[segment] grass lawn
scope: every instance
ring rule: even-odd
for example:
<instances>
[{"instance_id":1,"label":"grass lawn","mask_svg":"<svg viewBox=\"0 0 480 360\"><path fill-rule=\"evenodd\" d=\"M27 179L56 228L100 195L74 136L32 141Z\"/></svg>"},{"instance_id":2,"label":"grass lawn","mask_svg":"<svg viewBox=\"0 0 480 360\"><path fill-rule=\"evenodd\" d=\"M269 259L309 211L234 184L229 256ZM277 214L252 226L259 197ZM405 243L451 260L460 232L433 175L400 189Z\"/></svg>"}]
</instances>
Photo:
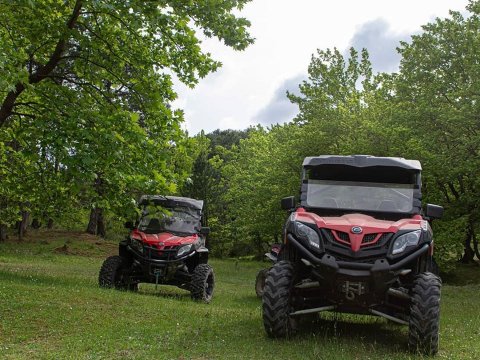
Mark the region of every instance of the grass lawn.
<instances>
[{"instance_id":1,"label":"grass lawn","mask_svg":"<svg viewBox=\"0 0 480 360\"><path fill-rule=\"evenodd\" d=\"M172 287L158 287L142 284L138 293L131 293L99 289L97 283L98 271L105 256L116 252L116 244L78 234L64 233L38 233L24 243L9 242L0 244L0 358L5 359L299 359L418 359L406 350L407 328L391 324L381 318L347 315L327 314L303 326L295 338L288 340L272 340L266 337L261 320L261 301L254 296L254 281L257 271L267 264L257 262L226 260L212 260L217 282L214 298L211 304L191 302L188 292ZM443 285L440 349L437 359L480 359L480 267L473 267L465 271L478 274L465 286Z\"/></svg>"}]
</instances>

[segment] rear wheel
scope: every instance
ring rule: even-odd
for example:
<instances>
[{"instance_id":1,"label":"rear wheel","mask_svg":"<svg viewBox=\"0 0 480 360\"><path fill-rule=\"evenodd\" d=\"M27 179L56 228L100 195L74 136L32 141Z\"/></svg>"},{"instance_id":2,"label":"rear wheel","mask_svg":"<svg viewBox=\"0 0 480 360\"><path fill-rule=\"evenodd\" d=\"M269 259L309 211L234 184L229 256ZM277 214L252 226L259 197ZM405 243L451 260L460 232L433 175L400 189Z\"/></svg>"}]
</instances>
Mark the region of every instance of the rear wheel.
<instances>
[{"instance_id":1,"label":"rear wheel","mask_svg":"<svg viewBox=\"0 0 480 360\"><path fill-rule=\"evenodd\" d=\"M111 256L106 259L102 265L99 275L99 286L105 288L113 288L121 290L125 290L138 291L138 283L129 283L126 273L128 271L129 265L128 260L120 256Z\"/></svg>"},{"instance_id":2,"label":"rear wheel","mask_svg":"<svg viewBox=\"0 0 480 360\"><path fill-rule=\"evenodd\" d=\"M294 277L294 268L291 262L287 261L280 261L275 264L268 272L266 277L264 291L262 299L263 305L263 321L266 332L269 337L287 337L293 335L296 325L296 320L289 316L292 309L291 302L292 289Z\"/></svg>"},{"instance_id":3,"label":"rear wheel","mask_svg":"<svg viewBox=\"0 0 480 360\"><path fill-rule=\"evenodd\" d=\"M268 272L268 269L263 269L259 271L256 277L255 287L255 291L258 298L260 298L262 297L264 292L265 282L266 276Z\"/></svg>"},{"instance_id":4,"label":"rear wheel","mask_svg":"<svg viewBox=\"0 0 480 360\"><path fill-rule=\"evenodd\" d=\"M208 303L212 300L214 290L215 282L214 274L213 270L211 266L207 264L199 264L194 270L192 275L191 286L191 297L195 300L203 301Z\"/></svg>"},{"instance_id":5,"label":"rear wheel","mask_svg":"<svg viewBox=\"0 0 480 360\"><path fill-rule=\"evenodd\" d=\"M433 355L438 352L439 336L440 303L441 287L441 279L433 273L425 272L420 274L415 278L412 291L409 324L409 346L412 351L421 353L427 355Z\"/></svg>"}]
</instances>

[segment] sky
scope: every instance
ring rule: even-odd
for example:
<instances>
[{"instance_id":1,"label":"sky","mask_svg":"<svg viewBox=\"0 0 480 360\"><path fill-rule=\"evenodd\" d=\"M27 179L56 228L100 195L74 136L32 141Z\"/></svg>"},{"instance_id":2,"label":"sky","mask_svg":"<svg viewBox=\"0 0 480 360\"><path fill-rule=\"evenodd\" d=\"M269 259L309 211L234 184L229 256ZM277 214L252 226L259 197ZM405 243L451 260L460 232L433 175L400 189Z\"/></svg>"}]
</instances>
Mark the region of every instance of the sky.
<instances>
[{"instance_id":1,"label":"sky","mask_svg":"<svg viewBox=\"0 0 480 360\"><path fill-rule=\"evenodd\" d=\"M421 32L421 26L439 17L448 17L449 10L464 11L469 0L405 0L401 1L381 0L252 0L239 14L251 21L250 32L255 39L255 43L242 52L232 50L216 39L202 38L202 48L223 64L220 69L204 78L193 90L176 81L174 87L179 97L171 106L183 109L185 120L184 127L192 136L203 130L208 133L217 129L243 129L256 124L267 125L292 121L299 109L286 98L286 90L298 94L298 85L306 79L308 66L317 49L337 48L344 53L352 46L358 49L367 48L375 71L397 71L400 58L396 52L399 41L409 41L411 35Z\"/></svg>"}]
</instances>

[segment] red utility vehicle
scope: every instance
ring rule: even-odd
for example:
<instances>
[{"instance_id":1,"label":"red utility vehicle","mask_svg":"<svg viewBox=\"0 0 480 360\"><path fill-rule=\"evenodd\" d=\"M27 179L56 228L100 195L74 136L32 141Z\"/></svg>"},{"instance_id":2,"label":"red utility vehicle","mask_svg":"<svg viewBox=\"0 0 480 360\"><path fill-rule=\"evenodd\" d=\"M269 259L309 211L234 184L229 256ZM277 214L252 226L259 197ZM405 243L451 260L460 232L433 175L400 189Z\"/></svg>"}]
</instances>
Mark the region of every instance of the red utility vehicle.
<instances>
[{"instance_id":1,"label":"red utility vehicle","mask_svg":"<svg viewBox=\"0 0 480 360\"><path fill-rule=\"evenodd\" d=\"M381 316L395 322L409 326L409 346L415 351L431 355L438 351L439 312L441 285L433 260L433 235L429 221L441 217L444 208L428 203L423 211L421 205L421 166L418 161L395 158L356 155L352 156L330 156L308 157L304 159L300 203L297 207L294 196L282 199L282 208L292 211L285 226L284 241L278 260L267 273L262 301L264 328L270 337L288 336L294 333L299 315L330 311Z\"/></svg>"},{"instance_id":2,"label":"red utility vehicle","mask_svg":"<svg viewBox=\"0 0 480 360\"><path fill-rule=\"evenodd\" d=\"M208 263L208 250L205 246L205 236L209 233L209 228L201 226L201 221L203 201L183 197L150 195L141 196L139 204L142 209L141 216L135 227L131 221L125 224L131 231L128 237L119 244L119 255L107 258L102 265L99 275L99 285L102 287L136 291L140 282L148 283L174 285L190 291L193 299L209 302L212 298L214 287L214 271Z\"/></svg>"}]
</instances>

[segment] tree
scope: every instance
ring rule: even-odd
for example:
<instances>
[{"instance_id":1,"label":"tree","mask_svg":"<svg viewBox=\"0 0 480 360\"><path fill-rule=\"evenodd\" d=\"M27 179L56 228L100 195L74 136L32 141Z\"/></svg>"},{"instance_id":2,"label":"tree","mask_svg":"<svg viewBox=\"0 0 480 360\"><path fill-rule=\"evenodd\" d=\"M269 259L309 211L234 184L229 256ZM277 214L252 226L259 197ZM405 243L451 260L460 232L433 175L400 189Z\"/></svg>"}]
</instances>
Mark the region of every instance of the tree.
<instances>
[{"instance_id":1,"label":"tree","mask_svg":"<svg viewBox=\"0 0 480 360\"><path fill-rule=\"evenodd\" d=\"M194 3L186 1L97 1L91 0L61 1L47 0L34 2L26 0L0 2L0 38L2 45L1 61L2 69L1 88L6 90L1 98L0 117L0 127L8 126L14 117L29 114L50 105L46 103L40 104L31 98L43 98L42 88L60 86L75 90L98 100L100 105L107 102L124 109L132 102L147 114L154 110L166 112L165 103L174 99L170 77L164 69L169 69L188 85L193 85L202 77L219 66L209 55L202 52L193 25L202 30L206 36L215 36L236 49L243 49L253 41L246 31L249 21L232 15L232 10L242 7L248 0L235 0L226 2L201 0ZM54 103L68 110L64 95ZM128 102L124 99L126 94L131 95Z\"/></svg>"},{"instance_id":2,"label":"tree","mask_svg":"<svg viewBox=\"0 0 480 360\"><path fill-rule=\"evenodd\" d=\"M64 1L48 0L38 1L20 0L15 2L0 0L0 116L0 140L8 155L2 158L0 178L3 183L12 185L0 195L0 205L9 207L1 210L9 218L2 218L1 225L9 225L22 204L30 203L34 207L39 198L40 186L34 186L24 193L14 182L20 168L13 168L13 158L26 165L40 158L45 170L54 167L69 179L74 179L72 203L86 199L95 219L101 219L102 209L119 209L131 202L131 197L125 195L137 189L174 193L182 177L167 167L173 153L180 152L184 135L180 128L183 113L171 109L169 103L177 97L172 88L172 74L191 87L200 79L221 65L201 50L197 31L202 31L208 37L215 36L236 50L242 50L253 41L247 32L248 20L233 15L234 10L242 8L249 0L215 1L150 1L88 0ZM27 165L21 172L32 175ZM103 233L96 223L94 232ZM42 171L53 176L59 172Z\"/></svg>"},{"instance_id":3,"label":"tree","mask_svg":"<svg viewBox=\"0 0 480 360\"><path fill-rule=\"evenodd\" d=\"M478 237L480 222L479 195L480 183L478 175L480 164L480 69L478 65L480 61L479 47L480 43L480 1L469 1L467 18L458 12L451 12L449 18L436 20L424 26L422 34L412 36L412 43L403 43L399 50L402 56L400 72L396 81L396 95L399 105L398 121L411 129L411 148L420 155L425 169L426 198L445 204L447 210L445 218L450 227L443 226L437 237L448 252L455 253L459 243L455 238L460 238L464 243L463 261L472 262L475 252L480 260Z\"/></svg>"},{"instance_id":4,"label":"tree","mask_svg":"<svg viewBox=\"0 0 480 360\"><path fill-rule=\"evenodd\" d=\"M230 187L228 179L222 171L223 167L232 160L232 150L238 145L240 140L247 137L249 130L242 131L232 130L217 130L206 135L202 132L193 138L196 144L197 155L195 155L195 159L190 180L184 187L181 193L187 196L204 200L204 225L211 227L211 232L208 238L209 247L214 255L221 256L226 255L231 249L231 235L227 230L230 222L229 215L229 209L231 205L224 196Z\"/></svg>"}]
</instances>

